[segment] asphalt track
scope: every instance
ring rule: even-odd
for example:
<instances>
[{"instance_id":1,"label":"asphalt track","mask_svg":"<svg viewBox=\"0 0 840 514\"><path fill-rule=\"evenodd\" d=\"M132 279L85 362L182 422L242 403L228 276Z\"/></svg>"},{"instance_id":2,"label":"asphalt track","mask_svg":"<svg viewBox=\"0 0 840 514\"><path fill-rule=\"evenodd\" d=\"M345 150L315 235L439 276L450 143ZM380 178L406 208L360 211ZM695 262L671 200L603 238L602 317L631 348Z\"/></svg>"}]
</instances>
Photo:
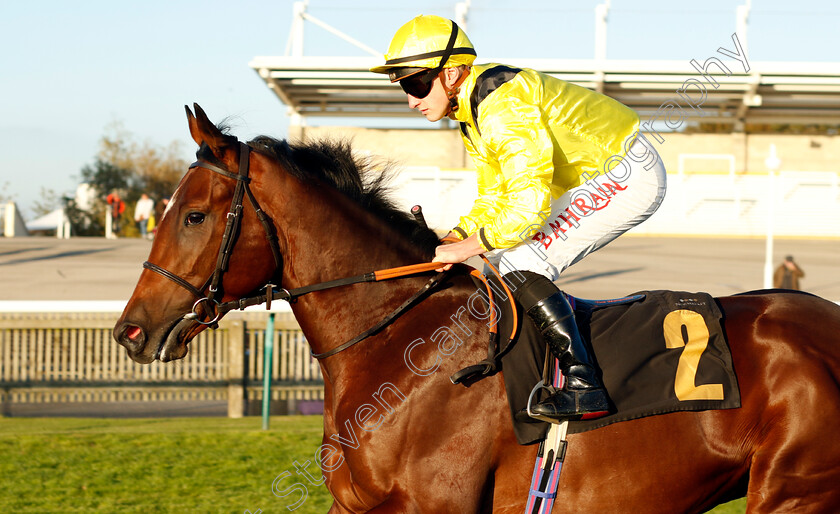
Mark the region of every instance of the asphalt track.
<instances>
[{"instance_id":1,"label":"asphalt track","mask_svg":"<svg viewBox=\"0 0 840 514\"><path fill-rule=\"evenodd\" d=\"M641 290L668 289L696 292L704 291L716 296L726 295L763 288L765 239L650 237L626 235L566 270L558 283L568 293L585 298L613 298ZM152 244L148 240L134 239L75 238L64 240L39 237L0 239L0 301L2 310L13 310L16 303L39 301L102 301L124 302L130 297ZM840 301L840 240L776 239L774 266L779 264L785 255L792 254L805 273L802 289L833 301Z\"/></svg>"},{"instance_id":2,"label":"asphalt track","mask_svg":"<svg viewBox=\"0 0 840 514\"><path fill-rule=\"evenodd\" d=\"M762 288L765 243L763 239L688 238L640 237L626 235L565 271L558 284L571 294L585 298L612 298L643 290L672 289L694 292L703 291L719 296ZM106 310L120 311L132 292L151 247L151 241L136 239L75 238L67 240L34 237L28 238L0 239L0 311L55 309L74 311L87 308L98 301L109 306ZM225 416L226 402L185 402L156 402L19 404L9 405L7 415L24 416L160 417L175 416ZM792 253L806 274L801 284L805 290L833 301L840 301L840 240L776 240L774 264Z\"/></svg>"}]
</instances>

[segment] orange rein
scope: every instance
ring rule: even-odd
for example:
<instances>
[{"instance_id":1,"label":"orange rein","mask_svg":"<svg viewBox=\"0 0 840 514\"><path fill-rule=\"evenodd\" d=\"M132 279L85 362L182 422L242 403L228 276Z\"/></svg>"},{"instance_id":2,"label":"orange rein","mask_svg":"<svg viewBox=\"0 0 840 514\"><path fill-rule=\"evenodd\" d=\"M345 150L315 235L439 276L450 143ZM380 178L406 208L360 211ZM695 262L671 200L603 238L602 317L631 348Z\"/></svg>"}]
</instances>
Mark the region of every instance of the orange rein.
<instances>
[{"instance_id":1,"label":"orange rein","mask_svg":"<svg viewBox=\"0 0 840 514\"><path fill-rule=\"evenodd\" d=\"M321 283L292 290L283 289L275 290L272 285L267 286L266 294L227 302L217 306L217 312L222 313L237 309L243 309L248 306L264 303L269 307L272 300L281 300L292 301L297 297L315 291L356 283L388 280L437 270L447 265L446 263L434 262L429 262L378 270L361 275ZM511 335L511 340L518 327L515 304L512 293L502 278L501 274L482 253L481 258L498 278L509 300L513 314L513 321ZM477 270L473 269L470 274L480 279L487 288L488 300L491 310L491 333L497 333L498 320L496 316L493 291L485 277ZM458 240L450 237L444 237L441 242L450 242Z\"/></svg>"},{"instance_id":2,"label":"orange rein","mask_svg":"<svg viewBox=\"0 0 840 514\"><path fill-rule=\"evenodd\" d=\"M375 280L378 281L391 279L436 270L447 264L436 262L428 262L374 271ZM483 254L479 254L479 256L496 276L499 280L509 301L513 313L512 320L511 339L518 329L518 319L512 293L503 279L501 274L496 267L492 265L489 261ZM484 275L476 269L473 269L470 274L482 281L487 289L488 301L490 303L491 317L491 326L490 331L494 333L498 331L498 321L496 318L496 311L493 307L495 301L492 289ZM451 236L448 236L441 239L441 243L457 242L461 240Z\"/></svg>"},{"instance_id":3,"label":"orange rein","mask_svg":"<svg viewBox=\"0 0 840 514\"><path fill-rule=\"evenodd\" d=\"M374 271L375 280L378 281L392 279L435 270L444 266L445 264L438 262L429 262L398 267Z\"/></svg>"},{"instance_id":4,"label":"orange rein","mask_svg":"<svg viewBox=\"0 0 840 514\"><path fill-rule=\"evenodd\" d=\"M429 262L374 271L375 281L379 281L408 276L438 269L445 264L438 262ZM505 282L501 277L501 273L489 261L483 254L479 255L497 277L498 277L507 297L511 300L511 305L514 312L513 321L512 334L515 333L518 327L518 321L515 312L515 306L512 293ZM494 302L494 298L492 290L487 280L480 271L473 269L470 274L481 280L487 288L488 294L488 300L492 306ZM497 322L495 309L491 309L492 321L491 331L497 331Z\"/></svg>"}]
</instances>

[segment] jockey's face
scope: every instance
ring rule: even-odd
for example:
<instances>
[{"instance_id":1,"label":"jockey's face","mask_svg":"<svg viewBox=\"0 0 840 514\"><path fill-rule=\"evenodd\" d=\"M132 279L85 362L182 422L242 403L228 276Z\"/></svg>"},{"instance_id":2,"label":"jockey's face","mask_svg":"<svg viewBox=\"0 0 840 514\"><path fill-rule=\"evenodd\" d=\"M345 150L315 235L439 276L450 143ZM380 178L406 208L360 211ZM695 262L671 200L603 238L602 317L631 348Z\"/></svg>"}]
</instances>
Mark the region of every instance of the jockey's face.
<instances>
[{"instance_id":1,"label":"jockey's face","mask_svg":"<svg viewBox=\"0 0 840 514\"><path fill-rule=\"evenodd\" d=\"M406 94L408 102L409 108L419 110L430 122L440 121L447 113L449 105L448 99L441 81L440 73L432 82L432 88L429 94L423 98L418 98L410 94Z\"/></svg>"}]
</instances>

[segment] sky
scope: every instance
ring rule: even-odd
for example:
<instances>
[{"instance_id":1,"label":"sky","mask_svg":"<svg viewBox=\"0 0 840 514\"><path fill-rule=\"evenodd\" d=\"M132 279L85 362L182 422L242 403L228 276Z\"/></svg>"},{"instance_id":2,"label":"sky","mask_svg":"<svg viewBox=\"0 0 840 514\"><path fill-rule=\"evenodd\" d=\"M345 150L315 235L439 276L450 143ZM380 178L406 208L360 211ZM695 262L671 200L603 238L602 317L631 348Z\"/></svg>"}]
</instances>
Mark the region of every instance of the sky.
<instances>
[{"instance_id":1,"label":"sky","mask_svg":"<svg viewBox=\"0 0 840 514\"><path fill-rule=\"evenodd\" d=\"M117 122L138 141L165 147L173 141L181 142L185 160L191 160L196 150L188 132L183 106L198 102L215 122L227 117L233 133L243 140L262 134L285 138L289 126L286 108L247 64L255 56L284 55L292 19L292 1L149 0L142 2L83 0L67 1L8 1L0 7L0 196L11 196L31 220L32 207L44 189L71 195L78 184L82 167L93 162L106 127ZM607 59L703 61L722 46L731 48L736 8L748 0L612 0L608 23ZM543 0L525 1L471 0L466 30L478 52L478 62L520 58L592 58L594 50L594 7L605 0ZM840 62L840 5L828 0L752 0L747 36L749 61ZM455 18L455 1L310 0L306 12L383 53L397 27L420 13ZM367 54L308 21L305 27L304 53L308 56L361 56ZM373 120L314 119L311 124L371 124Z\"/></svg>"}]
</instances>

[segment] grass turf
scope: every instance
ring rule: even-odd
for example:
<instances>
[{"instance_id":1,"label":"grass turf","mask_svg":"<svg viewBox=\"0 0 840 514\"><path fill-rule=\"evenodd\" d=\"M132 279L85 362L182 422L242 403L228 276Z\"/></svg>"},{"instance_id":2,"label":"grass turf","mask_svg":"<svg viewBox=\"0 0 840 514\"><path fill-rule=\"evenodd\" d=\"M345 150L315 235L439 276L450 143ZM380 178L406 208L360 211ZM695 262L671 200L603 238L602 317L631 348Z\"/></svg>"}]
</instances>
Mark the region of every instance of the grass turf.
<instances>
[{"instance_id":1,"label":"grass turf","mask_svg":"<svg viewBox=\"0 0 840 514\"><path fill-rule=\"evenodd\" d=\"M273 495L272 482L285 470L293 475L279 482L278 493L298 482L307 486L309 496L296 512L324 513L332 502L325 488L313 486L295 472L294 462L312 461L321 439L321 417L280 417L272 419L272 431L262 432L260 418L122 419L17 418L0 420L0 472L4 490L0 498L0 512L237 512L281 512L302 495L297 492L283 498ZM319 477L317 466L307 466L312 475Z\"/></svg>"},{"instance_id":2,"label":"grass turf","mask_svg":"<svg viewBox=\"0 0 840 514\"><path fill-rule=\"evenodd\" d=\"M105 419L52 418L0 418L0 474L3 492L0 496L0 512L55 512L200 513L205 512L258 513L285 512L301 498L304 485L308 495L295 511L302 513L325 513L332 502L325 488L313 485L295 470L295 463L304 464L313 478L321 478L314 460L314 452L321 443L321 418L317 416L272 417L270 431L261 431L261 418ZM714 509L714 514L739 514L746 510L742 499ZM273 487L275 478L286 475Z\"/></svg>"}]
</instances>

